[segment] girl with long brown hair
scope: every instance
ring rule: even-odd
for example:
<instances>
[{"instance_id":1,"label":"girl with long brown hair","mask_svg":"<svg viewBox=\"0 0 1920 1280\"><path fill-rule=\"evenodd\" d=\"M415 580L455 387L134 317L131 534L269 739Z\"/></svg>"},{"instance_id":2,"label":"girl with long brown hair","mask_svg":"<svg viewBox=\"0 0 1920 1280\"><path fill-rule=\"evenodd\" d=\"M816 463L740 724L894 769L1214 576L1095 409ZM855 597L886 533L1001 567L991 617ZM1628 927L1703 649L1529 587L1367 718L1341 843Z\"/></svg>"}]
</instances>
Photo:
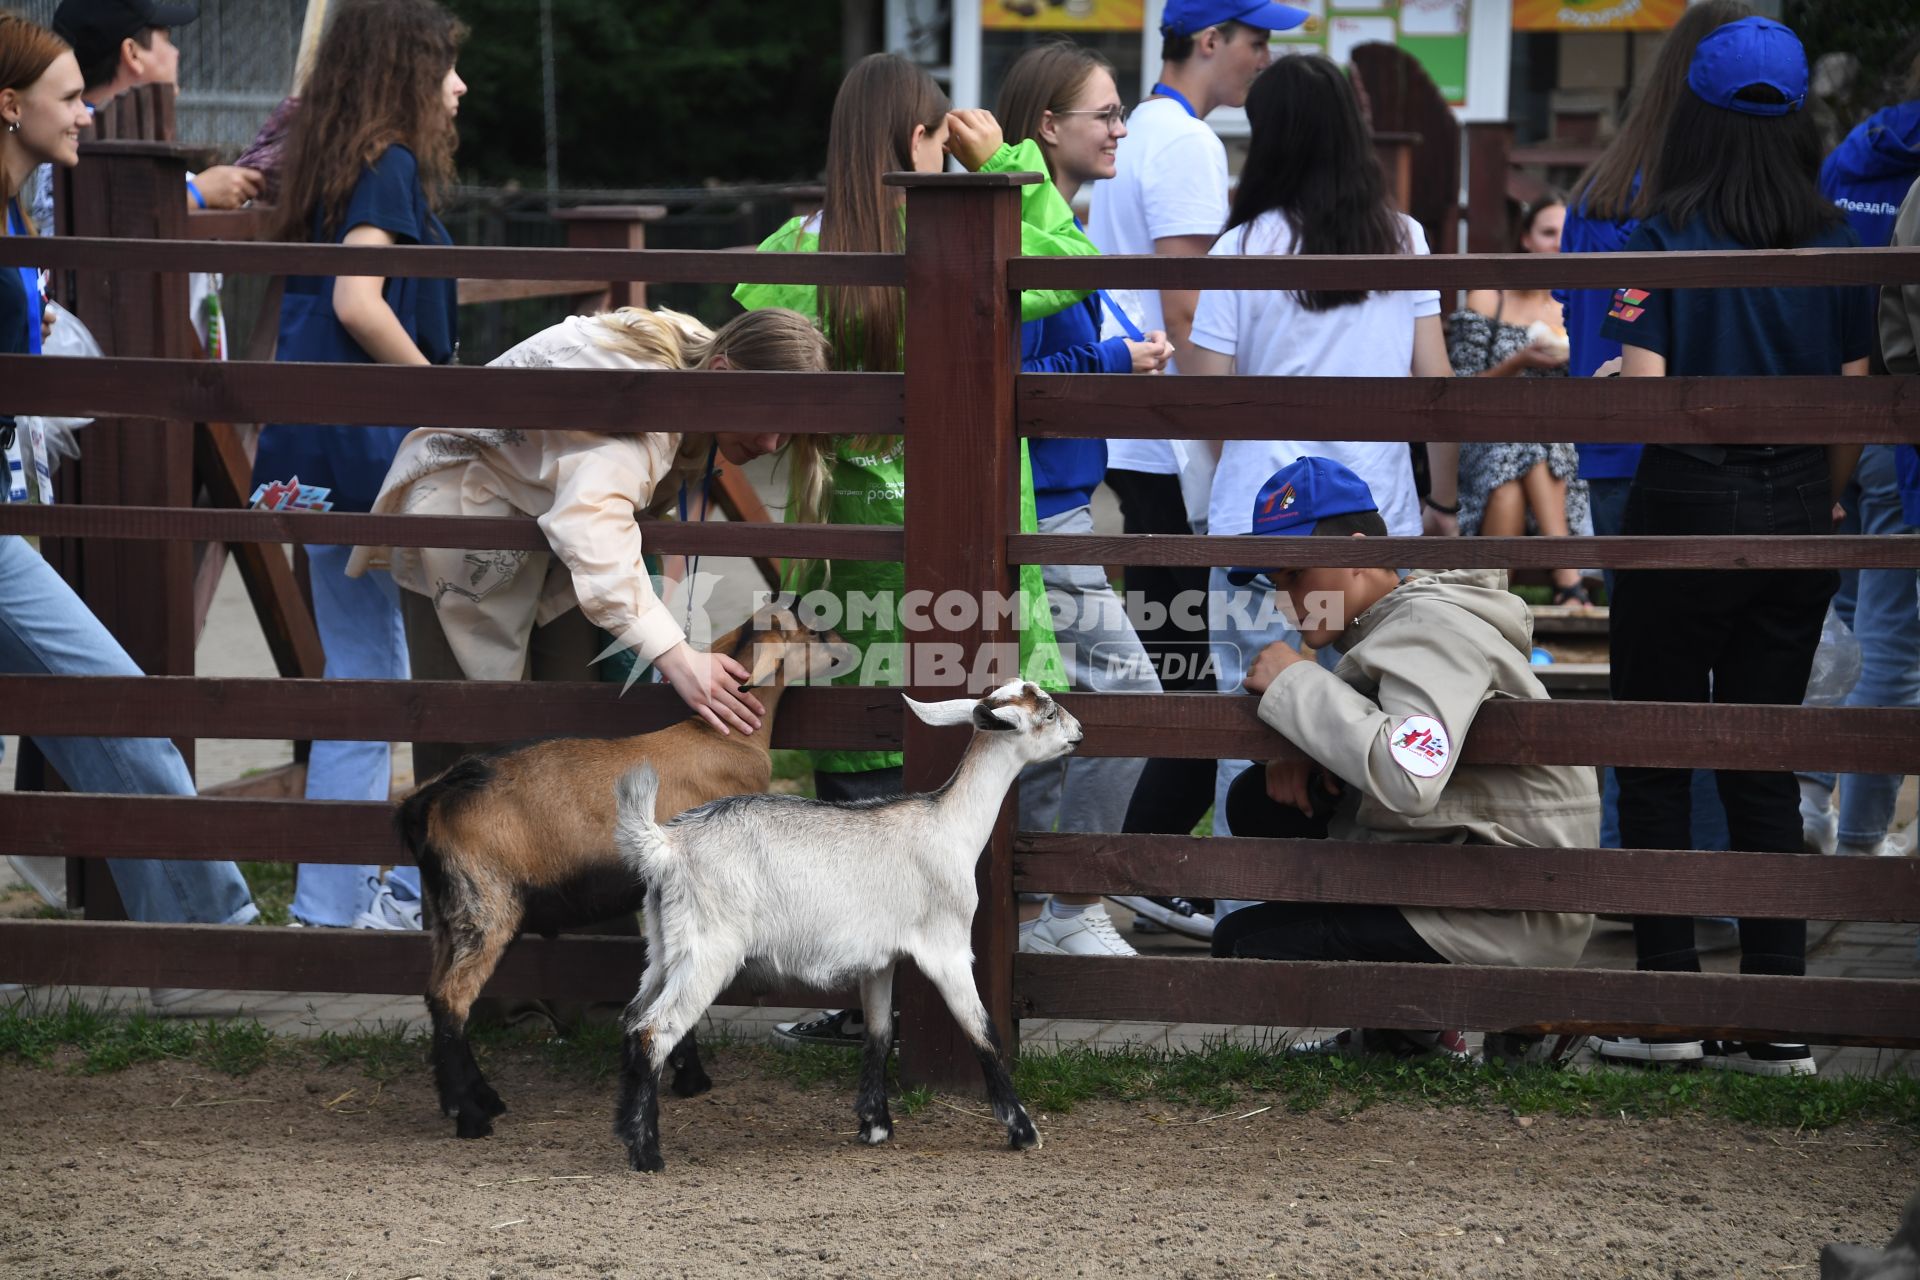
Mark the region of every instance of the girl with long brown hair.
<instances>
[{"instance_id":1,"label":"girl with long brown hair","mask_svg":"<svg viewBox=\"0 0 1920 1280\"><path fill-rule=\"evenodd\" d=\"M949 154L970 170L988 172L1047 171L1040 149L1031 141L1009 147L991 112L953 110L926 70L897 54L875 54L854 65L837 94L830 125L824 210L789 222L758 246L764 251L902 251L906 234L903 192L882 182L889 171L940 172ZM900 437L800 437L792 444L789 521L898 526L904 519L906 478ZM792 566L783 585L787 590L828 592L840 605L837 631L862 654L860 667L839 678L841 683L903 684L907 652L899 620L905 573L899 563L836 561ZM896 371L901 368L905 300L899 288L742 284L733 296L749 310L782 305L818 320L827 338L837 370ZM894 750L813 752L817 793L823 798L854 799L900 792L903 756ZM1029 255L1086 255L1095 252L1051 182L1022 186L1022 250ZM1019 648L1022 673L1052 688L1064 689L1038 566L1024 566L1020 573ZM849 1045L862 1043L857 1010L801 1025L802 1039ZM1082 301L1085 292L1031 291L1022 294L1022 320L1037 319ZM1036 528L1031 475L1022 443L1021 528ZM884 603L880 611L845 607L855 592Z\"/></svg>"},{"instance_id":2,"label":"girl with long brown hair","mask_svg":"<svg viewBox=\"0 0 1920 1280\"><path fill-rule=\"evenodd\" d=\"M454 67L465 28L435 0L345 0L322 37L287 143L280 235L287 239L366 246L451 243L433 203L451 179L458 105L467 88ZM421 365L450 363L456 352L456 294L453 280L295 276L287 280L276 359L284 361ZM349 547L308 547L316 617L330 678L408 678L408 656L397 588L385 572L348 578ZM383 483L406 428L273 424L263 432L255 465L255 482L292 479L328 487L336 509L366 511ZM419 885L414 868L397 869L383 885L374 866L302 866L292 914L303 923L336 927L419 928ZM387 800L392 767L388 743L314 742L308 768L307 799Z\"/></svg>"}]
</instances>

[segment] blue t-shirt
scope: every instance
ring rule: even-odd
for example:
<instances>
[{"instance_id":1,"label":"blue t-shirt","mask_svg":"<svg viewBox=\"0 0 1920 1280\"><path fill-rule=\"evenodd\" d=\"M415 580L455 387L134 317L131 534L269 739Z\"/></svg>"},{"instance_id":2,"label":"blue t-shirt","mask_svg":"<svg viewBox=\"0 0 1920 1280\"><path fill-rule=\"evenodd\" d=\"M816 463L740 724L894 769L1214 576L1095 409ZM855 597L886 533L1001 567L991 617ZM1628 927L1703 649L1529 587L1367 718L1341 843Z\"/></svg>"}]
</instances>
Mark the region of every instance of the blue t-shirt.
<instances>
[{"instance_id":1,"label":"blue t-shirt","mask_svg":"<svg viewBox=\"0 0 1920 1280\"><path fill-rule=\"evenodd\" d=\"M273 426L263 431L254 470L254 483L294 478L330 487L336 509L366 511L377 495L407 427ZM418 176L417 160L406 146L393 145L364 171L330 235L317 208L314 212L312 240L340 243L355 226L376 226L390 233L401 244L451 244L449 235L428 204ZM373 363L339 321L333 309L334 277L289 276L282 305L277 361ZM454 357L457 340L457 282L450 279L388 277L382 296L430 363L445 364Z\"/></svg>"},{"instance_id":2,"label":"blue t-shirt","mask_svg":"<svg viewBox=\"0 0 1920 1280\"><path fill-rule=\"evenodd\" d=\"M1865 358L1872 350L1872 286L1811 286L1762 288L1619 289L1601 331L1604 337L1666 356L1668 376L1836 375L1843 364ZM1676 229L1662 215L1643 223L1625 245L1628 252L1694 252L1748 248L1713 232L1704 217ZM1829 228L1801 247L1858 247L1858 237L1842 223Z\"/></svg>"},{"instance_id":3,"label":"blue t-shirt","mask_svg":"<svg viewBox=\"0 0 1920 1280\"><path fill-rule=\"evenodd\" d=\"M1568 373L1575 377L1590 377L1601 364L1621 354L1619 344L1602 335L1602 327L1612 303L1612 291L1603 289L1555 290L1554 297L1562 303L1570 350ZM1567 209L1562 236L1562 252L1575 253L1621 252L1639 224L1636 219L1606 220L1589 214L1583 199ZM1605 444L1579 443L1579 476L1584 479L1630 479L1635 472L1642 447L1637 444Z\"/></svg>"}]
</instances>

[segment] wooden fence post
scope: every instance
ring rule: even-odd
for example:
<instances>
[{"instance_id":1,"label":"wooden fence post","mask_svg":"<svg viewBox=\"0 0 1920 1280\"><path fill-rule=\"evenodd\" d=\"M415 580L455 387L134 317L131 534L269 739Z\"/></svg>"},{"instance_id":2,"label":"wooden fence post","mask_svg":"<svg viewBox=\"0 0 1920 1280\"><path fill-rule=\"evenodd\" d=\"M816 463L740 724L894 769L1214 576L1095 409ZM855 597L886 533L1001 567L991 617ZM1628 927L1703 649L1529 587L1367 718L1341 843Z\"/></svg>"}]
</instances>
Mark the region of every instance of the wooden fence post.
<instances>
[{"instance_id":1,"label":"wooden fence post","mask_svg":"<svg viewBox=\"0 0 1920 1280\"><path fill-rule=\"evenodd\" d=\"M886 181L909 189L905 354L906 474L910 493L905 519L906 590L929 592L934 602L950 591L980 602L1014 591L1017 573L1007 556L1007 536L1017 531L1019 458L1014 419L1014 379L1018 370L1018 311L1008 283L1008 261L1019 254L1019 187L1043 179L1031 174L894 175ZM972 927L976 982L1009 1058L1016 1048L1012 1004L1012 962L1017 937L1011 851L1015 797L1010 793L991 842L976 871L981 903ZM978 1091L983 1087L974 1052L925 978L908 970L896 985L902 1078L947 1089ZM939 700L985 691L983 686L938 685L925 664L940 647L960 654L970 678L989 674L975 662L984 645L1015 646L1017 633L983 609L970 626L949 627L933 607L925 611L928 628L905 634L915 696ZM948 780L969 738L965 732L925 726L902 707L905 724L905 784L909 790L931 790Z\"/></svg>"},{"instance_id":2,"label":"wooden fence post","mask_svg":"<svg viewBox=\"0 0 1920 1280\"><path fill-rule=\"evenodd\" d=\"M553 216L565 227L568 248L643 250L646 246L646 224L662 220L668 211L662 205L634 205L630 206L583 206L556 211ZM586 310L613 309L626 306L646 307L646 281L611 281L603 304Z\"/></svg>"},{"instance_id":3,"label":"wooden fence post","mask_svg":"<svg viewBox=\"0 0 1920 1280\"><path fill-rule=\"evenodd\" d=\"M1472 254L1509 252L1513 247L1508 238L1507 188L1513 133L1512 124L1502 121L1467 124L1467 252Z\"/></svg>"}]
</instances>

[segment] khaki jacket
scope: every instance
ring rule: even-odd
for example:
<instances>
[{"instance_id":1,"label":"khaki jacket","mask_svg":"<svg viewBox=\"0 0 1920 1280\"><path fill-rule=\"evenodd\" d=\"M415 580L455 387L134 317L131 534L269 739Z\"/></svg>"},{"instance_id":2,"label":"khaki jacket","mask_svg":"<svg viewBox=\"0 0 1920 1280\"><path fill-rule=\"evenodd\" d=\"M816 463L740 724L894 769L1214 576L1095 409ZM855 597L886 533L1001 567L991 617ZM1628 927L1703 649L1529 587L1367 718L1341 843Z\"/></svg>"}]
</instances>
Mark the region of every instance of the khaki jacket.
<instances>
[{"instance_id":1,"label":"khaki jacket","mask_svg":"<svg viewBox=\"0 0 1920 1280\"><path fill-rule=\"evenodd\" d=\"M578 605L589 620L612 636L632 638L639 663L649 663L686 637L656 595L644 562L639 515L660 515L673 508L684 481L696 507L709 437L662 432L615 436L589 432L422 428L405 437L373 508L374 513L536 517L552 554L378 547L358 549L349 563L349 574L388 568L399 586L434 599L450 644L469 679L520 679L531 625L548 623ZM591 318L571 317L521 343L492 362L491 367L633 370L654 367L594 340Z\"/></svg>"},{"instance_id":2,"label":"khaki jacket","mask_svg":"<svg viewBox=\"0 0 1920 1280\"><path fill-rule=\"evenodd\" d=\"M1600 805L1596 772L1589 766L1460 764L1458 759L1480 706L1490 699L1547 697L1531 666L1531 616L1523 602L1509 593L1501 569L1415 573L1351 624L1337 643L1344 656L1332 673L1314 663L1295 663L1274 681L1260 701L1259 716L1348 785L1328 832L1335 839L1482 844L1549 848L1597 846ZM1568 967L1579 959L1593 922L1587 914L1407 907L1403 913L1428 944L1453 963Z\"/></svg>"},{"instance_id":3,"label":"khaki jacket","mask_svg":"<svg viewBox=\"0 0 1920 1280\"><path fill-rule=\"evenodd\" d=\"M1881 289L1879 315L1879 333L1882 357L1890 374L1920 374L1920 285L1888 286ZM1903 247L1920 246L1920 183L1916 183L1906 196L1898 212L1892 244Z\"/></svg>"}]
</instances>

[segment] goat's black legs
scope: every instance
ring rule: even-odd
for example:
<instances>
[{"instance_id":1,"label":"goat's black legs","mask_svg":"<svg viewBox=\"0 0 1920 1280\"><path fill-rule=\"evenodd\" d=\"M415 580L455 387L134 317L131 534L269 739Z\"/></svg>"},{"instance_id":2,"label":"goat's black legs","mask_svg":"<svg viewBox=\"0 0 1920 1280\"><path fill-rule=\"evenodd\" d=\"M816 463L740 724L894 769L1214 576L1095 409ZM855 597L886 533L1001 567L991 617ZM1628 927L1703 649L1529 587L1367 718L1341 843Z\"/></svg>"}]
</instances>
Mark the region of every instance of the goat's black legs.
<instances>
[{"instance_id":1,"label":"goat's black legs","mask_svg":"<svg viewBox=\"0 0 1920 1280\"><path fill-rule=\"evenodd\" d=\"M981 1002L969 966L941 958L950 954L966 955L962 949L955 953L943 952L941 957L914 956L921 970L935 986L965 1034L973 1043L983 1071L989 1100L996 1117L1006 1126L1009 1144L1013 1149L1038 1149L1043 1142L1019 1100L1001 1058L1001 1045L996 1031Z\"/></svg>"},{"instance_id":2,"label":"goat's black legs","mask_svg":"<svg viewBox=\"0 0 1920 1280\"><path fill-rule=\"evenodd\" d=\"M713 1083L702 1065L695 1033L690 1030L668 1056L668 1062L673 1068L672 1090L679 1097L694 1097L711 1089Z\"/></svg>"},{"instance_id":3,"label":"goat's black legs","mask_svg":"<svg viewBox=\"0 0 1920 1280\"><path fill-rule=\"evenodd\" d=\"M650 1038L644 1030L629 1030L622 1044L622 1085L615 1123L616 1136L627 1146L630 1166L636 1171L657 1172L665 1168L659 1149L658 1106L659 1069L653 1062Z\"/></svg>"},{"instance_id":4,"label":"goat's black legs","mask_svg":"<svg viewBox=\"0 0 1920 1280\"><path fill-rule=\"evenodd\" d=\"M855 1113L861 1122L860 1137L866 1144L877 1145L890 1139L893 1125L888 1107L886 1084L886 1068L892 1042L892 997L893 965L861 979L861 991L866 1033Z\"/></svg>"},{"instance_id":5,"label":"goat's black legs","mask_svg":"<svg viewBox=\"0 0 1920 1280\"><path fill-rule=\"evenodd\" d=\"M465 1019L455 1015L444 1002L430 996L426 1000L433 1024L430 1055L443 1114L455 1119L458 1137L471 1139L488 1136L492 1131L492 1118L504 1113L507 1107L481 1073L465 1033Z\"/></svg>"}]
</instances>

